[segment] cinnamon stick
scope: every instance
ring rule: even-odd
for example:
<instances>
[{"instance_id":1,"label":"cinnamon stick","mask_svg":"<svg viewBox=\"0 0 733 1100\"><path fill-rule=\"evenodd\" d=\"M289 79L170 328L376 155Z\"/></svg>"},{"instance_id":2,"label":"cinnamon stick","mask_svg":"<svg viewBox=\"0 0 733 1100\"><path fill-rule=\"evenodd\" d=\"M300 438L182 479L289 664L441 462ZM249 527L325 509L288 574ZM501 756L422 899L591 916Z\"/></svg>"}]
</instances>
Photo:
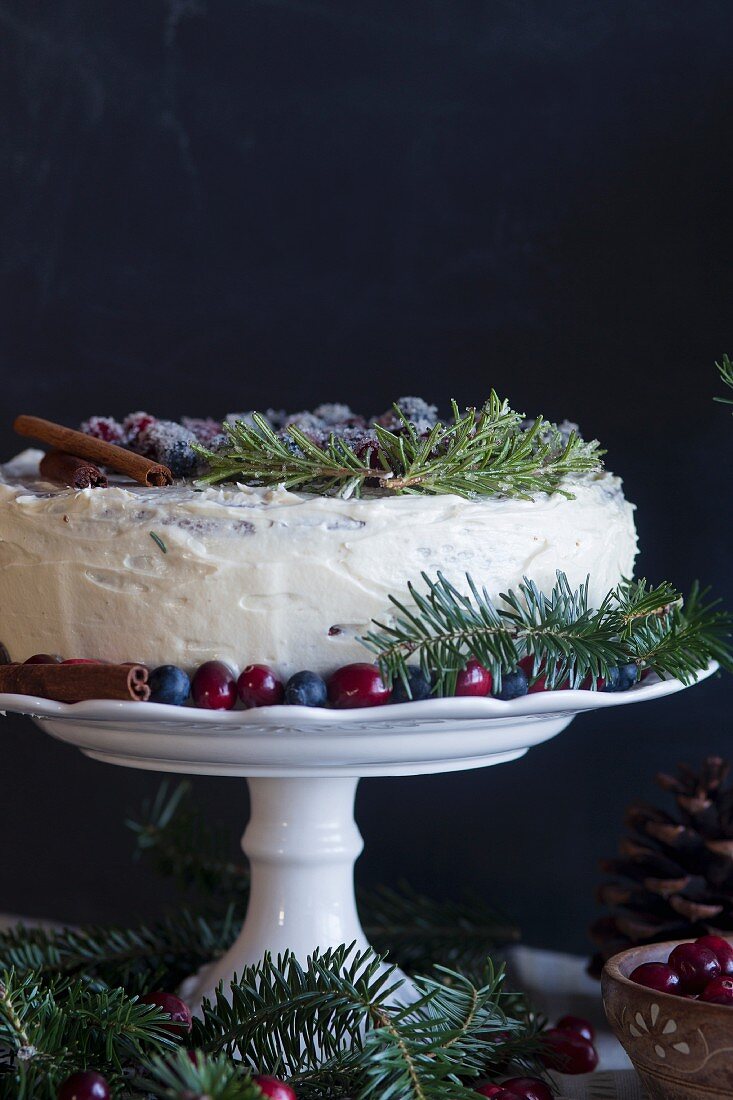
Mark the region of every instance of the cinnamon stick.
<instances>
[{"instance_id":1,"label":"cinnamon stick","mask_svg":"<svg viewBox=\"0 0 733 1100\"><path fill-rule=\"evenodd\" d=\"M45 479L76 489L84 489L92 487L106 488L108 484L107 478L96 465L82 458L54 449L46 453L40 463L40 473Z\"/></svg>"},{"instance_id":2,"label":"cinnamon stick","mask_svg":"<svg viewBox=\"0 0 733 1100\"><path fill-rule=\"evenodd\" d=\"M141 665L101 664L80 665L48 664L12 664L0 666L0 693L7 693L34 696L68 703L94 699L145 701L149 698L148 669Z\"/></svg>"},{"instance_id":3,"label":"cinnamon stick","mask_svg":"<svg viewBox=\"0 0 733 1100\"><path fill-rule=\"evenodd\" d=\"M98 463L125 475L146 486L158 486L171 485L173 478L169 468L161 464L155 463L118 445L94 438L85 434L41 418L21 414L14 422L14 430L22 436L34 438L63 452Z\"/></svg>"}]
</instances>

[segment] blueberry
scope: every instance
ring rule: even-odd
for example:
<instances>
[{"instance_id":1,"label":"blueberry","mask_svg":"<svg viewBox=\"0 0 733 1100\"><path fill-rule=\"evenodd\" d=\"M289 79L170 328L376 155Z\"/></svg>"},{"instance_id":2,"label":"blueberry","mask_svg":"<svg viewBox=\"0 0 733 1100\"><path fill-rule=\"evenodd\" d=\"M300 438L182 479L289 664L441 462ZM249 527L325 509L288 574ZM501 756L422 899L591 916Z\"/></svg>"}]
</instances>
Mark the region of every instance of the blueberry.
<instances>
[{"instance_id":1,"label":"blueberry","mask_svg":"<svg viewBox=\"0 0 733 1100\"><path fill-rule=\"evenodd\" d=\"M612 667L610 670L609 676L603 690L606 692L620 692L627 691L636 684L638 675L638 667L634 661L620 666Z\"/></svg>"},{"instance_id":2,"label":"blueberry","mask_svg":"<svg viewBox=\"0 0 733 1100\"><path fill-rule=\"evenodd\" d=\"M527 694L529 686L527 675L520 667L510 672L502 674L502 685L500 690L494 694L497 699L508 701L518 698Z\"/></svg>"},{"instance_id":3,"label":"blueberry","mask_svg":"<svg viewBox=\"0 0 733 1100\"><path fill-rule=\"evenodd\" d=\"M407 678L410 690L409 694L402 680L399 676L394 681L391 699L391 703L402 703L426 699L430 696L432 687L430 678L418 666L407 666Z\"/></svg>"},{"instance_id":4,"label":"blueberry","mask_svg":"<svg viewBox=\"0 0 733 1100\"><path fill-rule=\"evenodd\" d=\"M150 673L148 681L151 690L150 701L174 705L182 705L188 698L190 691L190 680L186 672L177 666L169 665L164 665L156 668Z\"/></svg>"},{"instance_id":5,"label":"blueberry","mask_svg":"<svg viewBox=\"0 0 733 1100\"><path fill-rule=\"evenodd\" d=\"M285 688L285 700L286 704L314 707L325 706L327 701L327 689L326 684L322 677L311 671L305 670L295 673L288 681Z\"/></svg>"}]
</instances>

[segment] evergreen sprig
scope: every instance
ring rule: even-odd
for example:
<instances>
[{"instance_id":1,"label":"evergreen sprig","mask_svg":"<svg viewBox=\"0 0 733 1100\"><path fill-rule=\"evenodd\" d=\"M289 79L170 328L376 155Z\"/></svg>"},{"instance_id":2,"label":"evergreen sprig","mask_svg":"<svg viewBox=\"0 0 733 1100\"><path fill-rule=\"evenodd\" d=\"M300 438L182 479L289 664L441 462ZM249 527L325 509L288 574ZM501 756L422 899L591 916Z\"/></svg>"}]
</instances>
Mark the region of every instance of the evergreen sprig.
<instances>
[{"instance_id":1,"label":"evergreen sprig","mask_svg":"<svg viewBox=\"0 0 733 1100\"><path fill-rule=\"evenodd\" d=\"M562 482L567 476L599 470L602 452L597 441L585 442L575 431L566 434L540 416L530 425L493 391L483 407L462 412L452 401L452 421L436 423L428 432L420 432L404 410L395 404L396 430L375 423L376 446L365 450L351 445L346 439L332 433L324 442L316 441L293 424L279 434L262 414L252 413L251 422L241 420L225 424L226 445L214 452L196 443L192 448L208 463L209 472L200 479L203 485L232 479L259 486L282 485L286 488L347 497L360 495L366 486L390 494L453 494L468 498L497 494L528 499L539 492L573 494Z\"/></svg>"},{"instance_id":2,"label":"evergreen sprig","mask_svg":"<svg viewBox=\"0 0 733 1100\"><path fill-rule=\"evenodd\" d=\"M588 580L574 590L563 572L558 571L556 584L549 594L541 592L534 581L525 578L518 588L502 594L498 603L467 574L468 595L460 591L439 572L434 580L423 572L424 591L409 583L409 601L389 596L396 613L391 623L374 622L376 628L360 640L374 655L387 682L402 678L409 692L407 677L408 661L416 659L425 673L434 678L436 695L453 694L458 673L472 655L491 672L498 688L504 674L525 657L533 658L533 677L545 676L549 690L565 684L574 689L586 684L594 690L599 679L608 679L615 667L634 662L639 674L648 667L663 677L676 677L689 684L712 658L733 671L733 618L696 586L686 601L669 583L651 589L645 580L623 582L608 594L597 609L590 606Z\"/></svg>"},{"instance_id":3,"label":"evergreen sprig","mask_svg":"<svg viewBox=\"0 0 733 1100\"><path fill-rule=\"evenodd\" d=\"M274 960L268 956L259 965L249 968L227 988L219 987L213 1002L204 1001L201 1020L195 1020L192 1042L209 1055L225 1054L244 1066L286 1077L301 1097L357 1095L361 1098L387 1096L408 1100L466 1100L474 1094L466 1081L488 1072L506 1038L529 1034L532 1025L507 1016L502 1007L502 974L488 967L481 985L452 971L442 970L433 977L414 978L410 996L418 999L406 1006L400 1004L401 976L370 949L358 953L352 944L312 956L302 964L290 954Z\"/></svg>"},{"instance_id":4,"label":"evergreen sprig","mask_svg":"<svg viewBox=\"0 0 733 1100\"><path fill-rule=\"evenodd\" d=\"M4 1066L0 1073L0 1097L16 1100L31 1100L38 1096L55 1096L55 1086L70 1073L84 1066L104 1066L106 1075L113 1084L122 1083L125 1067L132 1061L143 1058L144 1051L163 1051L173 1049L177 1044L165 1027L169 1021L167 1015L154 1006L140 1003L122 989L91 990L85 980L49 979L33 970L19 976L11 969L0 972L0 1048L4 1053Z\"/></svg>"},{"instance_id":5,"label":"evergreen sprig","mask_svg":"<svg viewBox=\"0 0 733 1100\"><path fill-rule=\"evenodd\" d=\"M729 388L733 389L733 362L726 353L720 363L716 362L716 367L720 374L722 380ZM721 403L728 404L733 404L733 398L727 397L716 396L715 400Z\"/></svg>"}]
</instances>

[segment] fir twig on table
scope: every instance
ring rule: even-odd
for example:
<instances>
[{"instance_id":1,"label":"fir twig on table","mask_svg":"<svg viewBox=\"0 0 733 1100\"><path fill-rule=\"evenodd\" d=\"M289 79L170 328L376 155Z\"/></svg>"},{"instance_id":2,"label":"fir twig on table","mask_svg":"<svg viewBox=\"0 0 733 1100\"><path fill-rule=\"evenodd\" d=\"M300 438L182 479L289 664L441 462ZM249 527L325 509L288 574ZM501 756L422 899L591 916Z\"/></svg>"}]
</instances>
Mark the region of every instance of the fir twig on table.
<instances>
[{"instance_id":1,"label":"fir twig on table","mask_svg":"<svg viewBox=\"0 0 733 1100\"><path fill-rule=\"evenodd\" d=\"M210 468L200 480L205 485L233 479L251 485L274 486L345 497L359 496L366 486L390 494L453 494L469 498L497 494L530 499L537 493L558 491L572 497L572 491L560 484L569 475L600 470L602 452L597 441L584 441L575 431L566 436L554 425L539 416L529 427L493 390L484 407L463 412L452 402L453 420L444 424L439 422L422 435L399 405L394 405L398 428L394 430L375 424L377 468L345 439L332 433L324 443L316 442L293 424L285 429L285 434L275 432L265 417L255 412L249 423L242 420L224 425L227 441L216 453L197 443L191 446Z\"/></svg>"},{"instance_id":2,"label":"fir twig on table","mask_svg":"<svg viewBox=\"0 0 733 1100\"><path fill-rule=\"evenodd\" d=\"M572 590L566 575L558 570L556 583L550 593L542 593L534 582L527 579L495 601L467 575L465 595L440 573L434 579L423 573L424 591L409 583L407 600L389 596L396 613L390 623L379 622L361 641L376 658L387 683L401 678L408 689L407 668L410 660L417 661L425 674L434 678L436 695L453 694L459 669L473 656L492 673L496 686L501 687L502 674L514 669L522 658L533 657L533 676L545 675L549 690L565 683L574 688L586 684L593 690L600 679L608 679L614 667L635 662L640 673L648 667L664 677L675 677L688 684L713 659L733 671L733 618L695 585L686 603L669 583L651 589L645 580L624 582L611 591L596 609L589 607L589 581Z\"/></svg>"}]
</instances>

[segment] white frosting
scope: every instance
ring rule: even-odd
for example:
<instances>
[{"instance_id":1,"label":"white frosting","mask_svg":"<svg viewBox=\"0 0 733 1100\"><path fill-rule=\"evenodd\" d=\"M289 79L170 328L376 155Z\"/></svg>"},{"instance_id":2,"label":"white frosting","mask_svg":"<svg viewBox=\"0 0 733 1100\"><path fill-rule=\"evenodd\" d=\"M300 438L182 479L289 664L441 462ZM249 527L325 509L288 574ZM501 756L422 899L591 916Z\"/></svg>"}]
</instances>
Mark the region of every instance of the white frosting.
<instances>
[{"instance_id":1,"label":"white frosting","mask_svg":"<svg viewBox=\"0 0 733 1100\"><path fill-rule=\"evenodd\" d=\"M388 594L403 595L408 581L440 570L463 591L467 572L494 597L528 577L548 591L559 568L576 586L590 574L590 597L595 604L624 576L632 576L636 545L633 506L624 500L620 480L609 473L573 479L564 485L575 497L541 494L533 502L504 499L465 500L454 496L403 496L345 500L240 486L197 491L189 485L150 489L120 482L107 489L69 490L37 480L39 452L27 451L0 470L0 638L16 661L41 651L152 664L173 663L191 669L206 659L221 658L237 669L254 662L268 663L285 676L305 667L325 674L340 664L370 658L356 638L389 612ZM166 554L150 535L153 531L164 542Z\"/></svg>"}]
</instances>

